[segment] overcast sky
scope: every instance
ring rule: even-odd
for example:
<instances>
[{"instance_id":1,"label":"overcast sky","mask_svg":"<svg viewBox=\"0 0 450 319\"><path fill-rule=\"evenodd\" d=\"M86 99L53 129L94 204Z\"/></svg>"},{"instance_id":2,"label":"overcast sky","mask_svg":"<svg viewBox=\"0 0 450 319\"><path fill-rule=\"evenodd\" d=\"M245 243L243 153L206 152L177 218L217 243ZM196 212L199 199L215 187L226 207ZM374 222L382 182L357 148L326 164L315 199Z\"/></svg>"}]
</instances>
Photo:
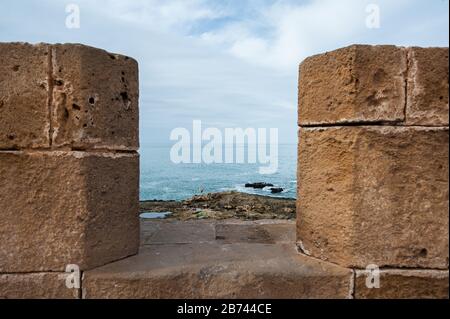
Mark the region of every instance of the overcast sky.
<instances>
[{"instance_id":1,"label":"overcast sky","mask_svg":"<svg viewBox=\"0 0 450 319\"><path fill-rule=\"evenodd\" d=\"M140 91L141 143L168 142L170 131L176 127L192 127L192 120L202 120L204 126L224 127L279 127L280 142L291 143L296 141L297 68L300 62L307 56L355 43L433 46L448 46L448 0L290 0L285 1L251 0L246 1L230 0L98 0L63 1L59 0L0 0L0 41L55 42L73 42L87 44L136 58L140 65ZM77 4L80 9L80 29L68 29L65 25L67 14L65 10L67 4ZM377 4L380 10L380 28L367 28L366 18L374 11L367 12L367 4Z\"/></svg>"}]
</instances>

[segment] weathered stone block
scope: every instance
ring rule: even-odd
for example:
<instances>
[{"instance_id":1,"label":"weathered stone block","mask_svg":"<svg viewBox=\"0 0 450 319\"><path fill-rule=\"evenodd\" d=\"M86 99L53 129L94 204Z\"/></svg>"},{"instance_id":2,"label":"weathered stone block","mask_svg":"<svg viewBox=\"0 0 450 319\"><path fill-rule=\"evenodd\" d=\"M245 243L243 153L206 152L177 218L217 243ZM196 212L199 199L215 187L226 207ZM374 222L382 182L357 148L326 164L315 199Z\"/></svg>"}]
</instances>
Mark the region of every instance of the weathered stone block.
<instances>
[{"instance_id":1,"label":"weathered stone block","mask_svg":"<svg viewBox=\"0 0 450 319\"><path fill-rule=\"evenodd\" d=\"M393 46L380 46L355 45L341 49L310 57L303 61L300 66L299 89L299 125L311 125L331 123L347 123L362 122L366 123L381 122L398 122L404 120L406 71L407 67L407 55L405 49Z\"/></svg>"},{"instance_id":2,"label":"weathered stone block","mask_svg":"<svg viewBox=\"0 0 450 319\"><path fill-rule=\"evenodd\" d=\"M66 283L67 273L30 273L26 274L0 274L0 299L77 299L81 297L80 289L71 289L67 288Z\"/></svg>"},{"instance_id":3,"label":"weathered stone block","mask_svg":"<svg viewBox=\"0 0 450 319\"><path fill-rule=\"evenodd\" d=\"M90 299L99 298L166 299L238 298L243 299L276 298L329 298L338 299L350 298L350 290L353 274L351 270L314 259L299 255L292 243L288 245L247 244L235 243L231 245L214 243L172 244L146 246L138 255L85 272L83 278L83 298Z\"/></svg>"},{"instance_id":4,"label":"weathered stone block","mask_svg":"<svg viewBox=\"0 0 450 319\"><path fill-rule=\"evenodd\" d=\"M448 68L448 48L423 48L413 47L408 50L409 71L408 72L408 90L406 119L407 125L435 125L449 125L449 110L448 93L449 89L448 78L449 69Z\"/></svg>"},{"instance_id":5,"label":"weathered stone block","mask_svg":"<svg viewBox=\"0 0 450 319\"><path fill-rule=\"evenodd\" d=\"M138 193L139 163L138 154L93 153L81 152L18 152L0 152L0 272L33 272L64 271L67 264L77 264L83 271L136 253L139 245Z\"/></svg>"},{"instance_id":6,"label":"weathered stone block","mask_svg":"<svg viewBox=\"0 0 450 319\"><path fill-rule=\"evenodd\" d=\"M50 45L46 44L32 45L24 43L2 43L0 50L0 149L47 148L51 145L58 147L71 147L77 149L137 150L139 146L138 137L138 101L139 97L138 78L138 66L136 61L128 57L109 53L103 50L76 44L64 44Z\"/></svg>"},{"instance_id":7,"label":"weathered stone block","mask_svg":"<svg viewBox=\"0 0 450 319\"><path fill-rule=\"evenodd\" d=\"M365 268L370 264L397 267L415 267L448 269L448 258L449 188L448 184L449 162L449 133L447 128L368 126L359 126L321 128L301 128L299 145L297 238L300 247L307 254L348 267Z\"/></svg>"},{"instance_id":8,"label":"weathered stone block","mask_svg":"<svg viewBox=\"0 0 450 319\"><path fill-rule=\"evenodd\" d=\"M356 299L449 299L449 275L448 271L429 270L381 270L379 280L380 288L368 288L366 284L367 276L367 271L357 270L356 274L354 295Z\"/></svg>"},{"instance_id":9,"label":"weathered stone block","mask_svg":"<svg viewBox=\"0 0 450 319\"><path fill-rule=\"evenodd\" d=\"M138 80L138 66L136 60L123 56L109 53L103 50L85 46L72 44L52 45L52 72L53 82L52 113L53 120L52 135L54 146L71 146L75 148L100 148L120 150L138 150L138 101L139 97Z\"/></svg>"},{"instance_id":10,"label":"weathered stone block","mask_svg":"<svg viewBox=\"0 0 450 319\"><path fill-rule=\"evenodd\" d=\"M47 45L33 45L21 43L0 43L0 149L35 148L42 148L49 147L49 130L50 120L48 102L48 74L49 50Z\"/></svg>"}]
</instances>

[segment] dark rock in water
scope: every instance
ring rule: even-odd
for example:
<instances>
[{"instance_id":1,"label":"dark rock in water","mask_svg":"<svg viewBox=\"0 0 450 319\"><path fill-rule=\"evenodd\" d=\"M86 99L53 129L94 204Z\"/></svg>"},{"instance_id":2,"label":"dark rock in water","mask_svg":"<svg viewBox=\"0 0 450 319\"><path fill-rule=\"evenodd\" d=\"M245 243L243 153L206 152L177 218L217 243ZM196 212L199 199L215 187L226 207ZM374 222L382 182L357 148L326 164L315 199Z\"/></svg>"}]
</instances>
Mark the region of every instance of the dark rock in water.
<instances>
[{"instance_id":1,"label":"dark rock in water","mask_svg":"<svg viewBox=\"0 0 450 319\"><path fill-rule=\"evenodd\" d=\"M284 189L282 188L271 188L271 193L275 194L283 192Z\"/></svg>"},{"instance_id":2,"label":"dark rock in water","mask_svg":"<svg viewBox=\"0 0 450 319\"><path fill-rule=\"evenodd\" d=\"M274 186L273 184L261 182L257 182L259 183L249 183L245 184L245 187L248 188L262 189L266 187L270 187Z\"/></svg>"}]
</instances>

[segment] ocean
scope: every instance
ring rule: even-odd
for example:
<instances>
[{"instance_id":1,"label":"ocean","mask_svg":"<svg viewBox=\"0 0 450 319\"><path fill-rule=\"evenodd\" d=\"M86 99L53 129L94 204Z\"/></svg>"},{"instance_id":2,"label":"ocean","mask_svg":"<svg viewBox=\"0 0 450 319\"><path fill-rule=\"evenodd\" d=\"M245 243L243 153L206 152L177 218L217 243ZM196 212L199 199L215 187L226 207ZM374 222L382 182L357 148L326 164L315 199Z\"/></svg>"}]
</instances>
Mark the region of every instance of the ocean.
<instances>
[{"instance_id":1,"label":"ocean","mask_svg":"<svg viewBox=\"0 0 450 319\"><path fill-rule=\"evenodd\" d=\"M259 170L260 164L216 164L175 164L170 159L170 150L173 145L155 144L141 145L140 194L140 200L182 200L204 193L231 191L231 190L249 193L278 197L296 198L296 179L297 145L293 144L279 144L278 149L278 169L275 174L267 175L260 175ZM273 184L285 190L279 194L272 194L269 188L260 190L245 188L245 183L264 182Z\"/></svg>"}]
</instances>

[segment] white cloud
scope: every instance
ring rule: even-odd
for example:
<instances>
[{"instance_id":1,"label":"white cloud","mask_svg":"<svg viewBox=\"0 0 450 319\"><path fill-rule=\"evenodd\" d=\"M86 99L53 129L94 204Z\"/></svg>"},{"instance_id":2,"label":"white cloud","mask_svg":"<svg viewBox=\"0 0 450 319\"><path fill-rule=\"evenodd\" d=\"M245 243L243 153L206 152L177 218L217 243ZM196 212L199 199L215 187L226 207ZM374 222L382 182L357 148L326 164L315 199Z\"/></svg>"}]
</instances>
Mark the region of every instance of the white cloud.
<instances>
[{"instance_id":1,"label":"white cloud","mask_svg":"<svg viewBox=\"0 0 450 319\"><path fill-rule=\"evenodd\" d=\"M238 4L229 1L199 0L135 0L131 1L117 0L106 0L99 2L80 0L83 4L99 14L105 14L110 18L126 22L157 33L168 33L201 41L213 48L250 63L286 72L296 68L299 62L307 56L357 42L378 43L383 35L387 44L390 38L397 40L389 29L395 24L396 32L404 31L400 21L412 13L410 9L418 6L419 0L299 0L276 0L272 1L254 0ZM366 28L367 5L377 4L381 8L382 30L378 32ZM433 19L424 20L419 18L416 23L426 24L419 27L425 31L433 23ZM410 32L404 38L410 38L414 34ZM408 25L411 31L416 25ZM198 33L197 27L203 31Z\"/></svg>"},{"instance_id":2,"label":"white cloud","mask_svg":"<svg viewBox=\"0 0 450 319\"><path fill-rule=\"evenodd\" d=\"M391 1L385 0L378 1L360 0L315 0L306 2L292 1L276 1L271 5L257 9L254 20L249 21L243 17L223 27L202 34L201 39L213 45L222 45L234 56L245 59L249 62L280 69L288 70L294 68L301 60L310 55L352 43L361 38L371 39L365 23L367 17L366 6L374 2L379 5L385 18L394 13L400 17L403 9L408 2L404 0ZM259 30L263 24L266 32L261 34Z\"/></svg>"},{"instance_id":3,"label":"white cloud","mask_svg":"<svg viewBox=\"0 0 450 319\"><path fill-rule=\"evenodd\" d=\"M201 21L217 19L226 16L225 10L218 10L208 7L206 0L135 0L131 1L115 0L105 0L100 2L96 2L91 0L80 0L81 5L96 11L100 14L105 14L111 18L121 20L131 24L134 24L149 30L153 30L161 32L174 31L181 34L188 33L193 23L200 23Z\"/></svg>"}]
</instances>

